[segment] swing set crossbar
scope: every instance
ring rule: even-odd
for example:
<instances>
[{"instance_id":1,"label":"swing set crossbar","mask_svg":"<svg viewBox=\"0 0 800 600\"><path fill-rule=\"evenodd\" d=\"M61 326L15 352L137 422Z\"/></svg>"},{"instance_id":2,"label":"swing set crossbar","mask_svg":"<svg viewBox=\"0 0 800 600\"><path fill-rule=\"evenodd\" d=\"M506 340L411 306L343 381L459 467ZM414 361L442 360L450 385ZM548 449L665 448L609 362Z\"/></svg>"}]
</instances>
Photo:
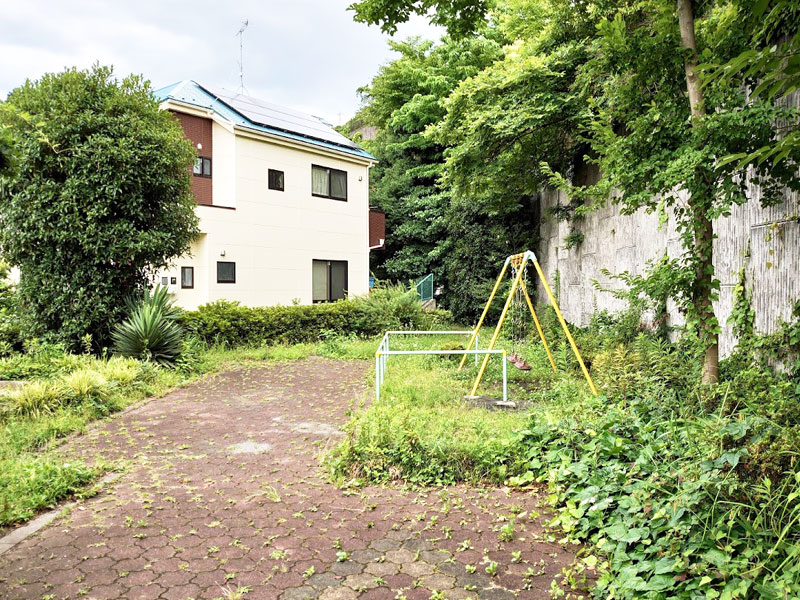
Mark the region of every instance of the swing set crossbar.
<instances>
[{"instance_id":1,"label":"swing set crossbar","mask_svg":"<svg viewBox=\"0 0 800 600\"><path fill-rule=\"evenodd\" d=\"M512 285L488 347L492 351L495 346L517 290L521 288L527 305L535 324L537 331L545 349L553 371L557 372L556 365L528 292L523 276L528 262L532 264L540 280L573 352L580 366L584 376L593 394L598 396L598 392L586 366L575 341L569 329L558 304L534 253L529 250L507 257L477 324L466 347L468 351L476 341L482 326L508 269L509 264L514 272ZM470 395L475 397L485 371L490 355L486 354L472 388ZM458 370L462 369L466 360L466 354L460 361Z\"/></svg>"}]
</instances>

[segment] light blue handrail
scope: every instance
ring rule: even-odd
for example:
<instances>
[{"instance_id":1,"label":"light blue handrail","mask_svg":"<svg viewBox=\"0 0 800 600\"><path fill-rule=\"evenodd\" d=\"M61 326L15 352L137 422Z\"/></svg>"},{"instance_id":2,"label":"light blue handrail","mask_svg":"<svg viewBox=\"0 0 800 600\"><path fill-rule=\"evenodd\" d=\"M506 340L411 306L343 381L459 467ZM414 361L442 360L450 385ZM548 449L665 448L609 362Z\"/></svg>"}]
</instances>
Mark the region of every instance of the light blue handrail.
<instances>
[{"instance_id":1,"label":"light blue handrail","mask_svg":"<svg viewBox=\"0 0 800 600\"><path fill-rule=\"evenodd\" d=\"M420 301L424 302L433 299L434 293L434 278L432 273L420 278L416 282L416 286Z\"/></svg>"}]
</instances>

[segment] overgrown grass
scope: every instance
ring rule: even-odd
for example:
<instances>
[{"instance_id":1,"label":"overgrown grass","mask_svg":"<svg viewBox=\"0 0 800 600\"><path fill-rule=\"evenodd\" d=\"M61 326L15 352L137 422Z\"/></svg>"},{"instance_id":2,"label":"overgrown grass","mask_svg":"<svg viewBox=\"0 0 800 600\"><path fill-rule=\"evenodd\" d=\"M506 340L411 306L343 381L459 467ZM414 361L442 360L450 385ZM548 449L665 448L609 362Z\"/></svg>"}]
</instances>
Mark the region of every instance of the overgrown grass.
<instances>
[{"instance_id":1,"label":"overgrown grass","mask_svg":"<svg viewBox=\"0 0 800 600\"><path fill-rule=\"evenodd\" d=\"M494 410L465 404L464 398L469 392L478 370L471 355L461 373L457 369L460 356L390 356L380 400L357 412L348 424L346 440L330 455L330 468L338 480L363 479L375 481L401 480L422 484L447 484L456 482L485 480L500 482L525 470L525 453L520 441L528 418L527 411ZM556 375L551 371L543 348L533 348L528 358L534 368L527 373L508 367L511 399L528 399L533 390L545 393L560 384L576 391L586 386L568 374ZM455 349L466 344L467 338L460 339L452 336L421 336L393 339L393 349ZM489 398L502 399L502 358L492 357L479 392Z\"/></svg>"},{"instance_id":2,"label":"overgrown grass","mask_svg":"<svg viewBox=\"0 0 800 600\"><path fill-rule=\"evenodd\" d=\"M543 320L560 372L553 375L541 345L531 340L525 355L534 370L524 374L511 368L512 399L531 402L529 413L505 415L467 407L460 399L475 373L457 374L446 359L413 359L391 365L381 400L352 416L347 437L331 455L331 468L338 478L378 481L401 479L424 485L485 478L520 486L547 484L555 514L552 524L564 531L567 539L586 546L569 575L578 578L585 569L598 572L597 598L800 598L800 392L798 362L790 363L785 372L771 370L763 342L742 344L740 352L723 362L721 383L713 388L699 385L699 358L689 335L676 345L645 333L627 313L619 321L607 315L585 330L573 329L602 395L591 396L550 312L544 310ZM499 397L499 369L493 365L484 393ZM794 335L789 356L796 351L800 336Z\"/></svg>"},{"instance_id":3,"label":"overgrown grass","mask_svg":"<svg viewBox=\"0 0 800 600\"><path fill-rule=\"evenodd\" d=\"M30 368L27 372L49 373L49 377L31 381L21 388L4 390L0 398L0 526L27 519L38 510L80 490L109 467L101 462L90 466L61 457L54 449L60 440L70 433L83 430L89 422L113 413L146 396L157 393L182 380L188 375L161 369L130 359L115 358L104 360L83 356L65 355L57 359L55 351L49 351L42 356L42 364L35 366L35 355L16 360L18 364L26 363Z\"/></svg>"},{"instance_id":4,"label":"overgrown grass","mask_svg":"<svg viewBox=\"0 0 800 600\"><path fill-rule=\"evenodd\" d=\"M58 346L30 343L26 353L13 355L0 359L0 378L28 381L23 387L0 390L0 527L27 520L39 510L51 506L66 497L85 493L88 485L113 466L100 461L89 465L65 458L58 451L58 446L67 435L84 430L92 421L108 416L148 396L156 396L208 373L217 372L235 365L257 364L264 361L300 360L315 356L339 359L372 359L379 340L329 335L317 343L252 347L203 346L192 342L181 369L162 368L146 362L122 358L101 359L88 355L67 354Z\"/></svg>"}]
</instances>

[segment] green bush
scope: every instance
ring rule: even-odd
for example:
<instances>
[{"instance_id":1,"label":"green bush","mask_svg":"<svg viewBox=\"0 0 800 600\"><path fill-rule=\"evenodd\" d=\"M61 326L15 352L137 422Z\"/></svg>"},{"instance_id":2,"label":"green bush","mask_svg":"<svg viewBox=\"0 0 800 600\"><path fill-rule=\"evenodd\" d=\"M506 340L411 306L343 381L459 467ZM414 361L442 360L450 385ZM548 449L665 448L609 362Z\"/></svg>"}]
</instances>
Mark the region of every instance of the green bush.
<instances>
[{"instance_id":1,"label":"green bush","mask_svg":"<svg viewBox=\"0 0 800 600\"><path fill-rule=\"evenodd\" d=\"M147 289L139 300L127 300L128 318L116 326L111 333L115 351L124 356L147 360L166 365L173 365L180 354L183 347L184 331L176 321L180 311L174 307L166 287L157 286L151 295Z\"/></svg>"},{"instance_id":2,"label":"green bush","mask_svg":"<svg viewBox=\"0 0 800 600\"><path fill-rule=\"evenodd\" d=\"M91 364L95 361L94 357L87 355L79 355L67 353L63 345L46 343L36 339L29 339L23 345L24 351L0 358L0 379L8 380L49 379L74 370L83 366Z\"/></svg>"},{"instance_id":3,"label":"green bush","mask_svg":"<svg viewBox=\"0 0 800 600\"><path fill-rule=\"evenodd\" d=\"M401 286L381 287L369 295L353 299L321 304L261 307L246 307L234 302L222 300L201 306L195 311L188 311L179 318L188 332L201 340L211 344L241 345L288 344L315 342L329 337L331 332L341 335L372 336L381 334L388 329L427 329L451 323L448 311L423 309L407 289Z\"/></svg>"},{"instance_id":4,"label":"green bush","mask_svg":"<svg viewBox=\"0 0 800 600\"><path fill-rule=\"evenodd\" d=\"M0 356L7 355L22 348L23 337L21 332L22 326L19 302L15 287L10 280L10 268L4 261L0 260Z\"/></svg>"}]
</instances>

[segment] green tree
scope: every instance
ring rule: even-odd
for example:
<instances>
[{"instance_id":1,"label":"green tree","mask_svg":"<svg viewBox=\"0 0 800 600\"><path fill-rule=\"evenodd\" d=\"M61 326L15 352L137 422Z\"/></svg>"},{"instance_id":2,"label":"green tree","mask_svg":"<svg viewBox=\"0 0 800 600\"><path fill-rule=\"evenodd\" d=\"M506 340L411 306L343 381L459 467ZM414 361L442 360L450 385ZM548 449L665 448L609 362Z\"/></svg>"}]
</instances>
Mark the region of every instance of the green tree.
<instances>
[{"instance_id":1,"label":"green tree","mask_svg":"<svg viewBox=\"0 0 800 600\"><path fill-rule=\"evenodd\" d=\"M393 35L396 31L398 24L405 22L413 14L430 16L431 22L447 27L451 33L460 36L473 32L479 22L483 20L490 3L489 0L360 0L349 7L355 14L355 21L380 25L382 30Z\"/></svg>"},{"instance_id":2,"label":"green tree","mask_svg":"<svg viewBox=\"0 0 800 600\"><path fill-rule=\"evenodd\" d=\"M390 42L400 57L382 67L370 85L360 89L365 105L356 118L359 122L377 127L376 139L365 142L379 160L372 173L371 203L385 211L387 220L387 237L385 251L371 253L372 269L380 277L404 282L433 271L437 282L443 278L443 256L439 248L446 235L445 213L450 203L450 194L436 185L444 162L443 147L424 135L426 128L440 121L446 113L442 100L464 79L479 72L501 55L501 44L495 40L480 36L458 41L446 38L439 44L414 38L401 43Z\"/></svg>"},{"instance_id":3,"label":"green tree","mask_svg":"<svg viewBox=\"0 0 800 600\"><path fill-rule=\"evenodd\" d=\"M776 123L797 121L797 111L781 108L769 98L748 98L743 80L721 78L701 88L697 62L722 64L746 49L753 21L737 2L703 2L699 14L688 0L622 0L618 1L508 0L500 3L492 18L513 42L502 60L461 84L448 101L448 116L434 134L448 147L445 177L458 194L478 195L499 208L533 192L546 179L567 190L571 199L569 209L582 214L584 200L619 202L623 213L671 209L676 214L685 252L681 266L690 273L688 290L674 290L705 350L704 381L716 381L718 325L713 306L719 284L713 273L713 219L728 215L733 205L747 202L752 182L760 186L763 205L783 201L786 186L797 188L797 152L780 154L781 161L761 161L747 171L724 158L731 155L748 155L782 140ZM598 166L600 182L589 186L579 177L583 160Z\"/></svg>"},{"instance_id":4,"label":"green tree","mask_svg":"<svg viewBox=\"0 0 800 600\"><path fill-rule=\"evenodd\" d=\"M777 122L794 118L795 111L781 108L770 101L748 99L742 81L718 81L701 88L697 64L700 59L723 62L740 51L748 41L747 24L731 2L706 2L696 15L697 5L687 0L678 0L677 5L655 0L647 2L620 3L613 15L601 21L592 58L582 70L577 82L591 91L589 127L585 135L589 143L591 160L598 165L603 179L591 189L572 190L579 195L588 190L597 197L610 197L621 206L623 213L671 209L676 216L684 247L683 266L693 274L684 306L690 327L695 330L705 351L703 381L713 384L718 376L718 325L713 306L719 285L713 266L714 219L729 215L733 205L747 203L753 182L761 187L761 204L768 205L783 201L786 185L796 189L797 154L781 165L761 163L747 173L721 158L731 154L749 153L778 139Z\"/></svg>"},{"instance_id":5,"label":"green tree","mask_svg":"<svg viewBox=\"0 0 800 600\"><path fill-rule=\"evenodd\" d=\"M29 318L29 335L47 335L75 347L86 333L91 334L98 347L108 342L110 329L122 315L125 298L147 286L152 273L186 251L198 230L190 186L190 168L195 152L170 114L160 110L147 81L136 75L117 81L109 67L96 66L87 71L72 69L29 81L10 93L5 113L18 157L16 172L5 178L6 192L0 203L0 241L4 258L21 269L19 292Z\"/></svg>"}]
</instances>

